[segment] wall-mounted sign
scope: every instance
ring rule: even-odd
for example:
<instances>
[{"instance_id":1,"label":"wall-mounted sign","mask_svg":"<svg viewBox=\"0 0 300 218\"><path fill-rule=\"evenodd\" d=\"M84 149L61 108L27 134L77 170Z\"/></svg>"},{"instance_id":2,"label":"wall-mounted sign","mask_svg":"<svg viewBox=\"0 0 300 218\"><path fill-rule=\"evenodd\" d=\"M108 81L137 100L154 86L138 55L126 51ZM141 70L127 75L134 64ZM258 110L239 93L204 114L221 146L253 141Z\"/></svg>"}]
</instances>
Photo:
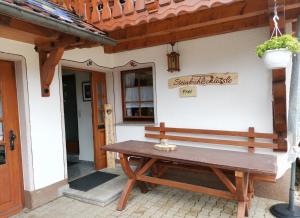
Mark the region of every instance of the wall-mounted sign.
<instances>
[{"instance_id":1,"label":"wall-mounted sign","mask_svg":"<svg viewBox=\"0 0 300 218\"><path fill-rule=\"evenodd\" d=\"M188 86L186 87L182 87L179 89L179 93L180 97L196 97L197 95L197 90L196 86Z\"/></svg>"},{"instance_id":2,"label":"wall-mounted sign","mask_svg":"<svg viewBox=\"0 0 300 218\"><path fill-rule=\"evenodd\" d=\"M229 85L238 84L238 73L210 73L208 74L198 74L189 76L185 76L172 78L168 80L168 86L170 89L173 88L186 86L195 85L199 85L203 86L210 85Z\"/></svg>"}]
</instances>

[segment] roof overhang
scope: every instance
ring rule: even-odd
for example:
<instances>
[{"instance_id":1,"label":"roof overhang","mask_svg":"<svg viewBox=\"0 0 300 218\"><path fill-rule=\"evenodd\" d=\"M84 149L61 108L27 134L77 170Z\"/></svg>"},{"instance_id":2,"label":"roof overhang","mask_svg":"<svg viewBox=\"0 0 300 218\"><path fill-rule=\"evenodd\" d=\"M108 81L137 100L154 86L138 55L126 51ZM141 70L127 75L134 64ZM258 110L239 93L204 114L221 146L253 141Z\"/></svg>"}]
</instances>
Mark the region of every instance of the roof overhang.
<instances>
[{"instance_id":1,"label":"roof overhang","mask_svg":"<svg viewBox=\"0 0 300 218\"><path fill-rule=\"evenodd\" d=\"M177 16L168 16L164 19L149 20L149 22L144 22L122 28L116 29L109 31L109 36L113 38L118 42L116 46L105 46L105 53L114 53L166 44L188 40L239 31L266 26L269 26L270 15L273 11L274 4L274 0L246 0L224 1L219 1L207 0L206 2L214 3L208 7L203 7L199 8L193 12L187 13L178 12ZM300 12L300 0L277 0L277 5L284 9L280 16L282 21L291 22L295 21ZM131 17L138 16L137 11L131 15L119 17L120 25ZM152 14L153 18L157 14L159 19L159 11ZM117 19L111 19L111 22L117 22ZM182 11L178 7L177 11ZM186 0L181 2L189 2ZM141 14L147 12L140 12ZM205 2L199 0L199 2ZM95 25L101 25L101 24L101 23Z\"/></svg>"},{"instance_id":2,"label":"roof overhang","mask_svg":"<svg viewBox=\"0 0 300 218\"><path fill-rule=\"evenodd\" d=\"M4 1L0 1L0 14L2 14L30 23L60 32L66 34L75 36L86 40L92 42L98 43L102 45L115 45L116 41L104 35L102 35L96 32L88 31L87 29L79 27L63 21L35 12L36 11L26 9L10 3Z\"/></svg>"}]
</instances>

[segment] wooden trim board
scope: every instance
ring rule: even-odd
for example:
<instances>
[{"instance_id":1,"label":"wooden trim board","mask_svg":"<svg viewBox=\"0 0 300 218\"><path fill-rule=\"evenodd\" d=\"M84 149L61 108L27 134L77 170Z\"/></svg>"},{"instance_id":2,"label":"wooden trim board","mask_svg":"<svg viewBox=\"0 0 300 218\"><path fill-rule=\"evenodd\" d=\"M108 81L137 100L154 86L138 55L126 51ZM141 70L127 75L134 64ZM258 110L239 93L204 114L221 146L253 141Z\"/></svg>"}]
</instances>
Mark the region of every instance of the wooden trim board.
<instances>
[{"instance_id":1,"label":"wooden trim board","mask_svg":"<svg viewBox=\"0 0 300 218\"><path fill-rule=\"evenodd\" d=\"M33 191L26 191L25 189L25 207L29 209L33 209L43 205L61 196L62 194L61 189L67 186L68 186L68 180L66 179L64 180L63 180L43 188Z\"/></svg>"}]
</instances>

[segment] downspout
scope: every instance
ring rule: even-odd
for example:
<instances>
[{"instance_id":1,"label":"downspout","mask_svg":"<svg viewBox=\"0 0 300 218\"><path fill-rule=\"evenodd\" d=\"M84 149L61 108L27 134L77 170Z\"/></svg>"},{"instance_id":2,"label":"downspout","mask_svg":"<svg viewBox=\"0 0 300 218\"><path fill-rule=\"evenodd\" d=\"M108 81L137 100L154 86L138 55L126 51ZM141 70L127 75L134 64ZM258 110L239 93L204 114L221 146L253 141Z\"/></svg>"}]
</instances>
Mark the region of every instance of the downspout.
<instances>
[{"instance_id":1,"label":"downspout","mask_svg":"<svg viewBox=\"0 0 300 218\"><path fill-rule=\"evenodd\" d=\"M41 26L61 32L72 35L91 41L99 43L99 44L116 45L116 41L106 36L97 33L91 32L85 29L71 24L39 13L25 9L16 5L4 1L0 1L0 13L5 14L9 16L35 24Z\"/></svg>"}]
</instances>

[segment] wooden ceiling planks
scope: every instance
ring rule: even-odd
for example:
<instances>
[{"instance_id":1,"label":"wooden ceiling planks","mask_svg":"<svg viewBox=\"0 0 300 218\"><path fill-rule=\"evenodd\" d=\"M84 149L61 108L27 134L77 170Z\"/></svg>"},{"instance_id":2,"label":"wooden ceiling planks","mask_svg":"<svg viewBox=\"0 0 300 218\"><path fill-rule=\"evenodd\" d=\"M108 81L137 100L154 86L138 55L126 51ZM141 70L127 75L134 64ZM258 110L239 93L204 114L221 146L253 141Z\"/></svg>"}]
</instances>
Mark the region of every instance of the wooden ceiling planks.
<instances>
[{"instance_id":1,"label":"wooden ceiling planks","mask_svg":"<svg viewBox=\"0 0 300 218\"><path fill-rule=\"evenodd\" d=\"M176 41L181 41L231 32L237 31L269 25L269 15L268 2L259 0L243 0L231 4L227 4L212 8L165 19L157 21L124 28L109 32L109 36L118 41L117 46L113 47L109 46L105 46L105 53L112 53L119 52L170 43ZM300 12L300 2L297 0L286 0L286 19L289 20L295 19Z\"/></svg>"},{"instance_id":2,"label":"wooden ceiling planks","mask_svg":"<svg viewBox=\"0 0 300 218\"><path fill-rule=\"evenodd\" d=\"M254 18L247 18L242 21L244 22L236 21L232 21L224 23L211 25L206 27L201 27L193 29L189 29L177 32L160 35L156 35L144 38L122 41L117 44L117 46L113 47L108 46L104 46L106 53L113 53L131 50L148 47L156 46L173 42L177 42L181 41L188 40L215 35L223 34L232 32L233 28L236 31L249 29L255 27L265 26L265 22L264 16L257 16Z\"/></svg>"}]
</instances>

